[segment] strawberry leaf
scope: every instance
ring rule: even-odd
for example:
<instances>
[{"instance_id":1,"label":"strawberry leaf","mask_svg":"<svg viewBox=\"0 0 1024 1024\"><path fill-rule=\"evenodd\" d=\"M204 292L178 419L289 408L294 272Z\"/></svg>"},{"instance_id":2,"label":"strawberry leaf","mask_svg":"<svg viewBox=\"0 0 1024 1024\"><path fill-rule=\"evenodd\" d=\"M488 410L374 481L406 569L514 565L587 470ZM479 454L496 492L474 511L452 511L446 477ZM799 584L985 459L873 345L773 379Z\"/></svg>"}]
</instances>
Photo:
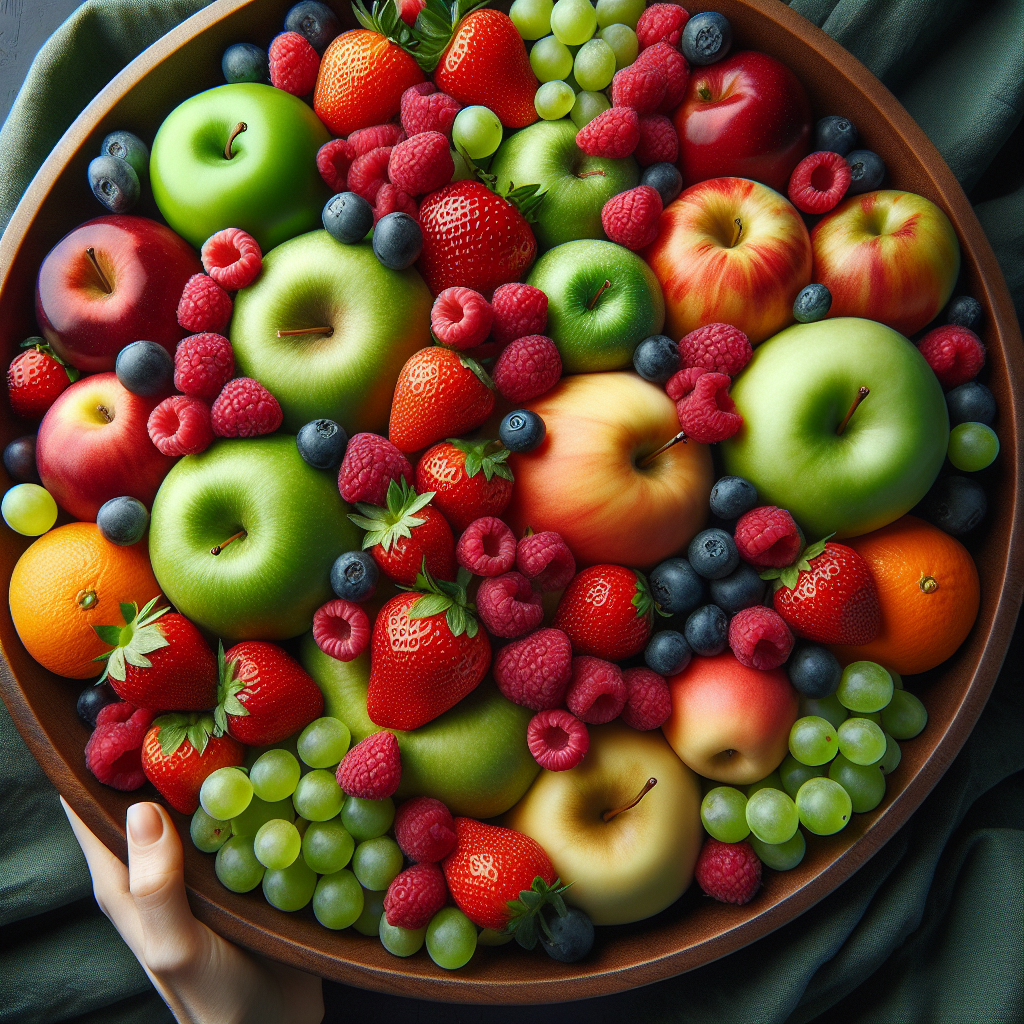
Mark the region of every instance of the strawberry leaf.
<instances>
[{"instance_id":1,"label":"strawberry leaf","mask_svg":"<svg viewBox=\"0 0 1024 1024\"><path fill-rule=\"evenodd\" d=\"M490 376L476 360L470 357L460 354L459 359L462 366L468 369L489 389L493 391L497 389L493 380Z\"/></svg>"},{"instance_id":2,"label":"strawberry leaf","mask_svg":"<svg viewBox=\"0 0 1024 1024\"><path fill-rule=\"evenodd\" d=\"M453 601L448 595L434 593L423 595L411 606L407 614L409 619L420 619L432 617L446 611L452 607Z\"/></svg>"},{"instance_id":3,"label":"strawberry leaf","mask_svg":"<svg viewBox=\"0 0 1024 1024\"><path fill-rule=\"evenodd\" d=\"M631 602L636 609L636 618L652 617L655 604L646 577L637 570L633 570L636 578L635 589Z\"/></svg>"},{"instance_id":4,"label":"strawberry leaf","mask_svg":"<svg viewBox=\"0 0 1024 1024\"><path fill-rule=\"evenodd\" d=\"M771 567L760 571L759 576L761 579L766 581L779 579L783 571L781 568Z\"/></svg>"},{"instance_id":5,"label":"strawberry leaf","mask_svg":"<svg viewBox=\"0 0 1024 1024\"><path fill-rule=\"evenodd\" d=\"M797 584L800 571L799 565L791 565L782 570L780 577L781 585L790 589L794 588Z\"/></svg>"},{"instance_id":6,"label":"strawberry leaf","mask_svg":"<svg viewBox=\"0 0 1024 1024\"><path fill-rule=\"evenodd\" d=\"M465 454L464 471L467 478L472 478L482 471L488 483L496 475L511 482L514 481L514 476L506 464L510 452L498 440L466 441L455 439L448 439L448 443Z\"/></svg>"},{"instance_id":7,"label":"strawberry leaf","mask_svg":"<svg viewBox=\"0 0 1024 1024\"><path fill-rule=\"evenodd\" d=\"M94 631L104 643L114 646L118 645L121 637L122 627L116 626L92 626ZM93 660L105 660L112 652L108 651Z\"/></svg>"},{"instance_id":8,"label":"strawberry leaf","mask_svg":"<svg viewBox=\"0 0 1024 1024\"><path fill-rule=\"evenodd\" d=\"M510 180L508 189L502 196L517 209L528 223L536 222L539 209L546 195L546 191L538 184L531 184L516 186Z\"/></svg>"},{"instance_id":9,"label":"strawberry leaf","mask_svg":"<svg viewBox=\"0 0 1024 1024\"><path fill-rule=\"evenodd\" d=\"M237 676L237 659L226 662L222 640L218 646L218 703L214 713L214 723L219 732L215 731L215 735L221 735L228 731L227 715L233 715L237 717L248 717L249 711L238 698L238 694L248 684Z\"/></svg>"},{"instance_id":10,"label":"strawberry leaf","mask_svg":"<svg viewBox=\"0 0 1024 1024\"><path fill-rule=\"evenodd\" d=\"M551 906L559 916L566 916L567 910L561 894L568 886L562 885L559 878L549 887L541 876L536 876L533 881L529 890L521 890L518 899L506 901L511 916L505 930L513 936L520 945L528 949L534 948L539 938L538 930L543 930L550 940L554 941L544 916L543 912L546 907Z\"/></svg>"},{"instance_id":11,"label":"strawberry leaf","mask_svg":"<svg viewBox=\"0 0 1024 1024\"><path fill-rule=\"evenodd\" d=\"M163 716L155 720L153 724L161 726L158 737L162 754L166 757L173 755L186 738L186 726L184 722L173 721L179 716Z\"/></svg>"},{"instance_id":12,"label":"strawberry leaf","mask_svg":"<svg viewBox=\"0 0 1024 1024\"><path fill-rule=\"evenodd\" d=\"M360 515L349 514L348 518L361 529L366 531L362 543L363 551L380 545L387 553L398 539L411 539L411 530L427 521L414 514L430 503L436 492L430 490L418 495L402 477L398 482L391 480L386 497L387 508L363 502L355 503Z\"/></svg>"}]
</instances>

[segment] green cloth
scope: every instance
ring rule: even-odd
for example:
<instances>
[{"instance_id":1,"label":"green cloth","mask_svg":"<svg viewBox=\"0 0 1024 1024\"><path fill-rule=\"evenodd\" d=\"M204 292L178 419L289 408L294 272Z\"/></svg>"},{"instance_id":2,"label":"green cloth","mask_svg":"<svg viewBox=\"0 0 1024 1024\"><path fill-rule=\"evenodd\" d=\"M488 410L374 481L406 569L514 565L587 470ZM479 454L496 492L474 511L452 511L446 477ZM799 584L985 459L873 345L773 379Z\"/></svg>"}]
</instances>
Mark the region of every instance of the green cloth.
<instances>
[{"instance_id":1,"label":"green cloth","mask_svg":"<svg viewBox=\"0 0 1024 1024\"><path fill-rule=\"evenodd\" d=\"M800 918L750 947L686 975L607 999L525 1011L540 1024L585 1018L594 1022L848 1022L852 1024L1007 1022L1024 1018L1024 702L1021 691L1024 631L1019 627L993 697L960 755L910 822L850 880ZM1024 196L1017 155L1005 145L1020 122L1024 89L1024 5L1018 0L793 0L792 6L843 44L890 86L928 133L967 190L984 185L988 199L977 208L1020 310L1024 309ZM0 707L0 1023L153 1024L171 1019L134 958L92 902L88 872L52 789ZM41 50L0 136L0 223L3 227L42 160L92 95L147 45L204 4L201 0L88 0ZM498 1023L522 1019L523 1010L501 1007L447 1007L326 985L327 1020L367 1019L385 1013L416 1022Z\"/></svg>"}]
</instances>

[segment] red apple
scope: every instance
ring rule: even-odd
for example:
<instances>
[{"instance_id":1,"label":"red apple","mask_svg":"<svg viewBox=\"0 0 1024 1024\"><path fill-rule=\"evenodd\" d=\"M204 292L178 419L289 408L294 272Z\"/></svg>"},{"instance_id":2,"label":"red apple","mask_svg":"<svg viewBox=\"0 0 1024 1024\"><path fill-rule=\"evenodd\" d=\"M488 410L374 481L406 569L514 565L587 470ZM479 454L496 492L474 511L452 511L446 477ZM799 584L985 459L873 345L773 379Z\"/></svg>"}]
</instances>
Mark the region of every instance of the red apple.
<instances>
[{"instance_id":1,"label":"red apple","mask_svg":"<svg viewBox=\"0 0 1024 1024\"><path fill-rule=\"evenodd\" d=\"M740 51L717 63L693 70L683 102L672 117L680 142L679 168L687 185L715 177L736 176L751 178L784 193L794 167L808 153L812 127L811 107L806 92L794 73L779 61L756 51Z\"/></svg>"},{"instance_id":2,"label":"red apple","mask_svg":"<svg viewBox=\"0 0 1024 1024\"><path fill-rule=\"evenodd\" d=\"M716 178L690 187L662 212L657 239L642 253L661 284L666 308L666 331L674 340L707 323L724 322L740 327L755 345L793 322L792 307L797 294L811 281L812 257L810 237L799 213L785 197L762 184L743 178Z\"/></svg>"},{"instance_id":3,"label":"red apple","mask_svg":"<svg viewBox=\"0 0 1024 1024\"><path fill-rule=\"evenodd\" d=\"M666 739L684 763L706 778L733 785L745 785L763 779L779 765L787 754L789 733L798 715L799 699L783 668L763 671L741 665L730 651L712 657L694 657L684 670L668 680L672 696L672 714L662 728Z\"/></svg>"},{"instance_id":4,"label":"red apple","mask_svg":"<svg viewBox=\"0 0 1024 1024\"><path fill-rule=\"evenodd\" d=\"M36 292L36 315L43 334L56 353L73 366L88 372L113 369L117 353L126 345L140 339L161 343L173 356L177 342L187 333L177 324L176 309L188 278L204 270L194 250L171 229L155 221L137 216L111 215L84 223L65 236L46 256L39 271Z\"/></svg>"},{"instance_id":5,"label":"red apple","mask_svg":"<svg viewBox=\"0 0 1024 1024\"><path fill-rule=\"evenodd\" d=\"M958 277L961 255L956 234L946 214L929 200L915 194L893 190L882 190L848 198L819 222L811 235L814 280L827 286L833 295L829 317L853 316L877 320L908 336L925 327L948 301Z\"/></svg>"},{"instance_id":6,"label":"red apple","mask_svg":"<svg viewBox=\"0 0 1024 1024\"><path fill-rule=\"evenodd\" d=\"M37 466L42 483L61 507L79 520L95 520L98 509L106 500L125 495L135 497L149 508L164 477L176 461L160 453L150 440L147 429L148 416L162 397L144 398L127 391L112 372L88 376L67 388L49 409L39 428L36 451Z\"/></svg>"}]
</instances>

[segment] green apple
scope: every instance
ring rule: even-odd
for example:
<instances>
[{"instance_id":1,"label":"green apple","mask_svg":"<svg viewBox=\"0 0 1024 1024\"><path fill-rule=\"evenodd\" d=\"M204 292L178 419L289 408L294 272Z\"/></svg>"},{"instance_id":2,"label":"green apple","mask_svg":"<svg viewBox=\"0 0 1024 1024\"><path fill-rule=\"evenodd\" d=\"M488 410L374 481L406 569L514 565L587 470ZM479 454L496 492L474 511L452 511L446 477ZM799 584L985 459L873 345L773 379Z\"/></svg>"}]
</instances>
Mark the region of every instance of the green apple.
<instances>
[{"instance_id":1,"label":"green apple","mask_svg":"<svg viewBox=\"0 0 1024 1024\"><path fill-rule=\"evenodd\" d=\"M315 609L333 597L329 574L336 557L361 545L361 533L348 519L349 506L340 498L334 473L314 470L300 456L293 436L276 435L262 438L219 440L201 454L182 457L164 479L152 508L149 549L152 568L165 596L183 615L222 638L278 640L298 635L309 629Z\"/></svg>"},{"instance_id":2,"label":"green apple","mask_svg":"<svg viewBox=\"0 0 1024 1024\"><path fill-rule=\"evenodd\" d=\"M187 99L167 116L154 139L149 163L154 198L161 213L174 230L198 249L215 232L232 226L253 234L264 253L293 236L316 227L330 192L320 176L316 164L317 152L331 135L306 102L284 91L258 83L239 83L215 87ZM239 124L246 126L231 142L229 159L225 152L229 140Z\"/></svg>"},{"instance_id":3,"label":"green apple","mask_svg":"<svg viewBox=\"0 0 1024 1024\"><path fill-rule=\"evenodd\" d=\"M544 192L544 198L537 212L533 228L540 253L568 241L579 239L602 239L606 238L601 221L601 212L605 203L614 196L638 185L639 171L634 158L615 159L587 156L576 145L577 126L568 119L539 121L510 136L496 151L489 171L496 176L499 190L507 191L511 185L538 184Z\"/></svg>"},{"instance_id":4,"label":"green apple","mask_svg":"<svg viewBox=\"0 0 1024 1024\"><path fill-rule=\"evenodd\" d=\"M726 471L754 482L762 502L788 509L812 542L834 532L839 537L857 536L883 527L906 513L928 492L944 461L949 433L948 415L941 385L918 349L899 333L873 320L837 318L789 327L762 344L731 387L731 395L745 421L740 431L720 446ZM842 431L838 431L863 386L869 389Z\"/></svg>"},{"instance_id":5,"label":"green apple","mask_svg":"<svg viewBox=\"0 0 1024 1024\"><path fill-rule=\"evenodd\" d=\"M486 819L505 812L523 796L539 769L526 744L526 729L535 712L508 701L488 678L453 708L416 730L395 732L401 752L402 774L398 799L427 794L443 801L454 814ZM380 730L368 717L366 705L370 663L369 650L347 664L324 654L308 633L301 642L299 659L324 693L325 714L345 722L355 743Z\"/></svg>"},{"instance_id":6,"label":"green apple","mask_svg":"<svg viewBox=\"0 0 1024 1024\"><path fill-rule=\"evenodd\" d=\"M379 263L369 242L346 246L321 229L296 237L267 253L259 278L236 295L230 334L238 373L257 379L273 393L282 407L285 429L296 433L307 421L327 417L341 424L351 435L364 430L386 434L392 396L402 366L415 351L431 343L430 324L431 294L415 268L395 272ZM323 333L303 333L278 337L278 331L301 331L311 327Z\"/></svg>"},{"instance_id":7,"label":"green apple","mask_svg":"<svg viewBox=\"0 0 1024 1024\"><path fill-rule=\"evenodd\" d=\"M533 267L526 283L543 290L548 296L548 334L558 347L565 374L630 368L635 347L648 336L660 333L664 323L665 309L661 288L652 270L641 258L623 247L607 241L587 239L567 242L545 253Z\"/></svg>"}]
</instances>

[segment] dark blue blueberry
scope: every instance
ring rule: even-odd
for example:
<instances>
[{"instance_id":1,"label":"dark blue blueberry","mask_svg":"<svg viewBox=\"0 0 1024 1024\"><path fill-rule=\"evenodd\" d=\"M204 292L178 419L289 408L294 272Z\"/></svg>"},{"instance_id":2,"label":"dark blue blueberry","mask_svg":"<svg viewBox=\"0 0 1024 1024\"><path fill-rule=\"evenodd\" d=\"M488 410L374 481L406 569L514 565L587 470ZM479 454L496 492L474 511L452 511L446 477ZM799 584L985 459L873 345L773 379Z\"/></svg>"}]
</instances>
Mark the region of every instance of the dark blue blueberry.
<instances>
[{"instance_id":1,"label":"dark blue blueberry","mask_svg":"<svg viewBox=\"0 0 1024 1024\"><path fill-rule=\"evenodd\" d=\"M654 599L663 611L672 614L687 614L706 600L706 582L693 568L685 558L673 557L664 561L648 574L649 588Z\"/></svg>"},{"instance_id":2,"label":"dark blue blueberry","mask_svg":"<svg viewBox=\"0 0 1024 1024\"><path fill-rule=\"evenodd\" d=\"M87 174L90 187L94 195L106 209L115 214L122 214L130 212L139 200L141 190L139 178L131 164L124 160L105 155L93 159L89 165Z\"/></svg>"},{"instance_id":3,"label":"dark blue blueberry","mask_svg":"<svg viewBox=\"0 0 1024 1024\"><path fill-rule=\"evenodd\" d=\"M837 690L842 674L842 668L834 655L827 648L816 645L800 645L792 654L786 667L793 687L801 694L809 698L822 699L832 694Z\"/></svg>"},{"instance_id":4,"label":"dark blue blueberry","mask_svg":"<svg viewBox=\"0 0 1024 1024\"><path fill-rule=\"evenodd\" d=\"M227 48L222 57L222 72L228 84L245 83L269 83L269 56L267 50L250 43L235 43Z\"/></svg>"},{"instance_id":5,"label":"dark blue blueberry","mask_svg":"<svg viewBox=\"0 0 1024 1024\"><path fill-rule=\"evenodd\" d=\"M633 364L637 373L646 380L655 383L665 383L680 367L680 357L677 343L665 335L653 335L643 340L634 351Z\"/></svg>"},{"instance_id":6,"label":"dark blue blueberry","mask_svg":"<svg viewBox=\"0 0 1024 1024\"><path fill-rule=\"evenodd\" d=\"M417 260L422 249L423 239L419 223L411 216L402 212L394 212L384 216L378 221L373 234L373 250L381 264L390 269L401 270L408 268Z\"/></svg>"},{"instance_id":7,"label":"dark blue blueberry","mask_svg":"<svg viewBox=\"0 0 1024 1024\"><path fill-rule=\"evenodd\" d=\"M974 480L955 474L938 480L922 501L918 510L924 518L946 533L957 536L970 532L983 520L987 512L987 499L983 487Z\"/></svg>"},{"instance_id":8,"label":"dark blue blueberry","mask_svg":"<svg viewBox=\"0 0 1024 1024\"><path fill-rule=\"evenodd\" d=\"M285 30L297 32L305 37L321 56L327 47L341 32L341 23L333 11L324 4L310 0L304 0L292 7L285 16L284 25Z\"/></svg>"},{"instance_id":9,"label":"dark blue blueberry","mask_svg":"<svg viewBox=\"0 0 1024 1024\"><path fill-rule=\"evenodd\" d=\"M834 152L845 157L852 151L858 140L858 133L854 123L847 118L837 115L829 115L819 120L815 127L813 151L821 151Z\"/></svg>"},{"instance_id":10,"label":"dark blue blueberry","mask_svg":"<svg viewBox=\"0 0 1024 1024\"><path fill-rule=\"evenodd\" d=\"M983 315L983 308L978 300L970 296L963 295L956 298L948 305L946 318L948 323L964 327L976 332L981 325Z\"/></svg>"},{"instance_id":11,"label":"dark blue blueberry","mask_svg":"<svg viewBox=\"0 0 1024 1024\"><path fill-rule=\"evenodd\" d=\"M682 191L683 181L680 171L674 164L666 162L660 162L648 166L643 172L640 179L640 184L654 188L660 195L664 207L672 202Z\"/></svg>"},{"instance_id":12,"label":"dark blue blueberry","mask_svg":"<svg viewBox=\"0 0 1024 1024\"><path fill-rule=\"evenodd\" d=\"M726 56L732 44L732 30L730 22L723 14L716 12L704 12L695 14L687 21L682 33L680 44L683 55L691 65L704 66L717 62Z\"/></svg>"},{"instance_id":13,"label":"dark blue blueberry","mask_svg":"<svg viewBox=\"0 0 1024 1024\"><path fill-rule=\"evenodd\" d=\"M681 671L690 661L692 652L683 634L675 630L661 630L652 635L644 651L645 664L653 671L664 676L671 676Z\"/></svg>"},{"instance_id":14,"label":"dark blue blueberry","mask_svg":"<svg viewBox=\"0 0 1024 1024\"><path fill-rule=\"evenodd\" d=\"M997 404L993 394L986 386L975 381L971 381L957 387L948 392L945 397L951 426L966 422L978 422L991 426L997 415Z\"/></svg>"},{"instance_id":15,"label":"dark blue blueberry","mask_svg":"<svg viewBox=\"0 0 1024 1024\"><path fill-rule=\"evenodd\" d=\"M119 351L115 363L115 373L122 386L131 393L144 397L152 397L172 390L174 374L174 358L163 346L149 340L139 340L131 343Z\"/></svg>"},{"instance_id":16,"label":"dark blue blueberry","mask_svg":"<svg viewBox=\"0 0 1024 1024\"><path fill-rule=\"evenodd\" d=\"M736 476L722 476L713 486L710 497L710 508L712 513L724 521L734 520L758 506L758 497L756 489L752 483L744 478Z\"/></svg>"},{"instance_id":17,"label":"dark blue blueberry","mask_svg":"<svg viewBox=\"0 0 1024 1024\"><path fill-rule=\"evenodd\" d=\"M144 181L148 173L149 157L149 149L139 137L128 131L115 131L104 138L101 148L101 155L105 155L128 162L134 169L140 181Z\"/></svg>"},{"instance_id":18,"label":"dark blue blueberry","mask_svg":"<svg viewBox=\"0 0 1024 1024\"><path fill-rule=\"evenodd\" d=\"M707 579L719 579L732 573L739 564L739 554L733 537L723 529L711 528L703 531L693 538L688 549L688 557L691 565L696 572Z\"/></svg>"},{"instance_id":19,"label":"dark blue blueberry","mask_svg":"<svg viewBox=\"0 0 1024 1024\"><path fill-rule=\"evenodd\" d=\"M373 227L373 208L365 198L353 192L343 192L335 195L328 201L323 210L322 221L325 229L337 240L347 244L354 244L362 241Z\"/></svg>"},{"instance_id":20,"label":"dark blue blueberry","mask_svg":"<svg viewBox=\"0 0 1024 1024\"><path fill-rule=\"evenodd\" d=\"M508 450L514 452L528 452L538 447L544 439L546 432L546 427L541 417L535 412L528 410L514 410L505 416L499 427L499 438Z\"/></svg>"},{"instance_id":21,"label":"dark blue blueberry","mask_svg":"<svg viewBox=\"0 0 1024 1024\"><path fill-rule=\"evenodd\" d=\"M76 707L77 714L82 721L91 727L95 728L97 716L103 707L121 700L108 682L102 683L88 686L79 696Z\"/></svg>"},{"instance_id":22,"label":"dark blue blueberry","mask_svg":"<svg viewBox=\"0 0 1024 1024\"><path fill-rule=\"evenodd\" d=\"M552 959L567 963L577 962L589 953L594 943L594 926L588 915L577 907L567 907L567 914L563 917L556 915L547 920L553 941L540 928L539 935L540 943Z\"/></svg>"},{"instance_id":23,"label":"dark blue blueberry","mask_svg":"<svg viewBox=\"0 0 1024 1024\"><path fill-rule=\"evenodd\" d=\"M339 598L355 602L363 601L373 596L379 577L379 568L370 554L366 551L354 550L343 554L336 559L331 569L330 578L332 589Z\"/></svg>"},{"instance_id":24,"label":"dark blue blueberry","mask_svg":"<svg viewBox=\"0 0 1024 1024\"><path fill-rule=\"evenodd\" d=\"M764 597L767 584L760 577L756 569L742 561L733 572L722 578L712 580L709 585L711 600L731 616L744 609L761 603Z\"/></svg>"},{"instance_id":25,"label":"dark blue blueberry","mask_svg":"<svg viewBox=\"0 0 1024 1024\"><path fill-rule=\"evenodd\" d=\"M832 304L832 294L825 285L818 283L812 283L801 290L793 304L793 316L799 323L808 323L817 321L825 318Z\"/></svg>"},{"instance_id":26,"label":"dark blue blueberry","mask_svg":"<svg viewBox=\"0 0 1024 1024\"><path fill-rule=\"evenodd\" d=\"M728 619L725 612L715 604L707 604L697 609L687 618L684 628L685 639L695 654L702 656L713 656L721 653L726 649L728 640Z\"/></svg>"},{"instance_id":27,"label":"dark blue blueberry","mask_svg":"<svg viewBox=\"0 0 1024 1024\"><path fill-rule=\"evenodd\" d=\"M3 454L3 463L8 474L15 482L41 483L36 462L36 434L15 438L5 448Z\"/></svg>"},{"instance_id":28,"label":"dark blue blueberry","mask_svg":"<svg viewBox=\"0 0 1024 1024\"><path fill-rule=\"evenodd\" d=\"M328 419L319 419L305 424L299 431L296 438L297 448L304 461L315 468L325 470L337 468L341 464L348 442L347 432L335 421Z\"/></svg>"},{"instance_id":29,"label":"dark blue blueberry","mask_svg":"<svg viewBox=\"0 0 1024 1024\"><path fill-rule=\"evenodd\" d=\"M120 546L130 546L141 540L145 533L149 522L149 514L144 504L134 497L126 496L119 496L105 502L97 512L96 523L100 533L107 541Z\"/></svg>"},{"instance_id":30,"label":"dark blue blueberry","mask_svg":"<svg viewBox=\"0 0 1024 1024\"><path fill-rule=\"evenodd\" d=\"M872 191L881 188L885 175L885 164L877 154L868 150L857 150L848 154L846 158L852 172L851 181L846 195L856 195Z\"/></svg>"}]
</instances>

